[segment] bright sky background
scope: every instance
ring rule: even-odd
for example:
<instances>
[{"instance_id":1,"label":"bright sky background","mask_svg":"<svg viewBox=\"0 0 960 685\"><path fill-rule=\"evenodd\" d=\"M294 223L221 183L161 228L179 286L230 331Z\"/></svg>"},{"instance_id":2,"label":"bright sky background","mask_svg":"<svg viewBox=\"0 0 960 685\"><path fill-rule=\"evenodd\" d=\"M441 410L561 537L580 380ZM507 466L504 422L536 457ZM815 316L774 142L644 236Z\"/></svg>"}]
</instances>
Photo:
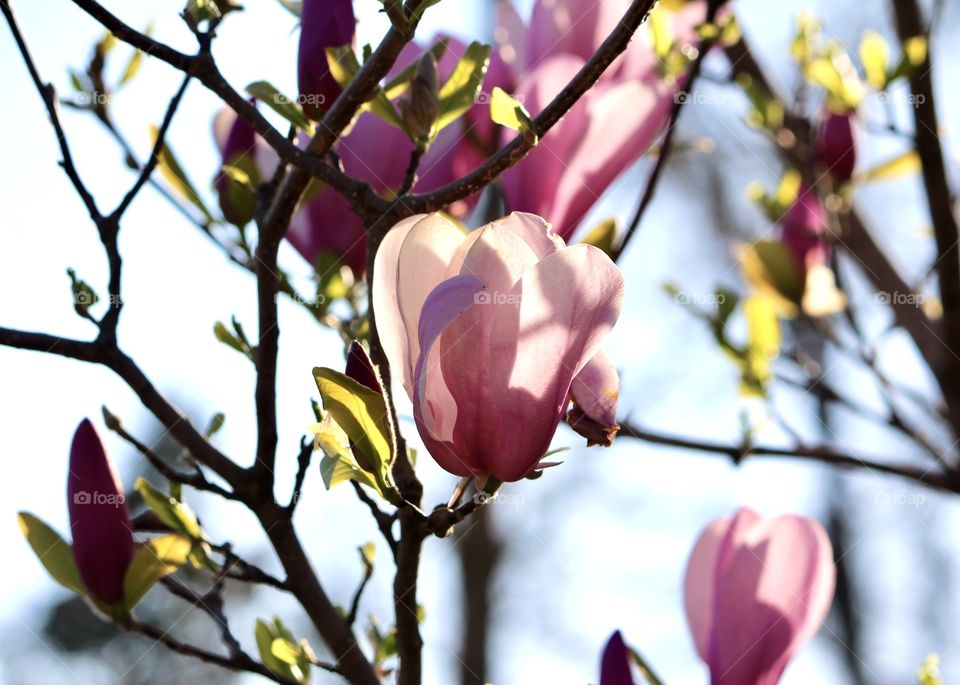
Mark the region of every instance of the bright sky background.
<instances>
[{"instance_id":1,"label":"bright sky background","mask_svg":"<svg viewBox=\"0 0 960 685\"><path fill-rule=\"evenodd\" d=\"M583 683L595 678L599 649L616 627L655 664L669 685L694 685L707 681L687 635L679 592L686 557L699 531L710 519L746 504L768 514L792 511L823 515L823 503L813 490L828 483L828 471L784 462L751 462L736 470L719 459L663 450L623 439L610 451L575 449L565 455L567 463L536 481L511 485L504 491L515 498L495 508L496 528L515 543L498 581L492 682L501 685L530 682ZM734 150L733 167L707 173L712 159L687 152L679 171L670 174L623 266L628 280L628 307L606 350L624 373L623 412L651 428L735 441L740 410L735 371L711 343L708 332L659 291L666 280L703 295L719 283L740 284L723 244L706 238L712 207L694 200L720 177L736 201L749 180L775 181L779 173L772 160L736 146L759 140L737 120L745 109L736 91L708 85L726 108L719 126L709 105L684 114L682 138L715 134L722 149ZM129 210L120 235L126 273L120 343L162 389L204 423L218 410L228 417L217 446L243 463L250 462L254 435L253 370L246 360L215 341L212 323L234 316L255 331L254 282L148 187ZM106 262L94 229L57 162L60 156L42 107L5 27L0 32L5 92L0 140L0 231L0 325L89 339L93 326L74 315L67 266L105 293ZM105 403L141 436L156 432L130 391L106 370L55 357L0 348L0 421L7 492L0 500L0 544L6 553L0 588L0 631L32 649L42 609L59 589L45 576L16 527L15 512L28 508L62 531L68 530L64 491L69 440L79 419L90 415L102 429L100 406ZM888 604L872 608L883 627L871 644L871 664L879 674L912 672L927 651L941 651L948 680L960 678L956 633L922 646L906 639L928 610L923 563L898 552L918 529L955 538L960 512L956 502L923 490L922 506L881 505L916 490L902 482L863 474L844 479L861 510L857 556L890 594ZM279 383L281 494L292 477L298 442L311 418L308 398L317 394L310 368L341 365L340 341L289 302L282 302ZM218 63L235 87L266 77L286 93L295 93L296 20L272 0L247 0L246 11L229 16L214 46ZM348 487L326 493L314 466L297 520L315 563L336 601L347 602L355 582L355 546L379 538ZM14 2L42 75L68 93L67 68L83 66L102 29L67 0ZM459 626L456 565L450 541L430 540L423 560L421 601L426 605L426 684L450 683L455 669ZM63 118L79 171L103 208L111 208L134 180L115 145L91 116L64 111ZM891 226L883 241L899 238L896 258L912 276L931 252L914 182L863 190L863 212ZM161 63L148 60L138 78L112 103L116 119L143 158L149 150L148 125L158 123L180 77ZM218 100L194 82L167 139L205 192L219 162L209 133ZM742 0L737 9L759 53L777 56L778 74L794 78L783 58L797 4ZM179 1L144 3L108 2L108 7L136 27L155 20L155 36L188 52L194 39L177 16ZM419 34L429 36L438 29L482 38L489 29L488 1L446 0L430 12ZM215 538L231 540L252 557L260 550L255 521L237 504L207 508L205 525ZM827 631L792 664L782 683L837 682L835 652ZM868 25L887 31L885 3L873 2L869 11L820 3L837 35L854 41ZM592 217L629 216L644 175L635 172L608 195ZM388 555L381 549L383 559L363 608L390 622ZM845 423L858 448L906 458L908 446ZM424 456L420 463L429 503L446 500L455 481ZM355 0L361 18L359 42L376 42L386 26L373 0ZM894 343L885 361L914 387L929 387L903 345ZM101 431L123 474L138 471L137 456L112 434ZM941 85L956 71L958 47L940 44L935 62ZM732 218L743 236L764 230L760 215L744 210ZM798 425L817 427L812 405L792 403ZM280 261L305 279L309 269L286 245ZM942 595L941 611L957 626L957 592ZM946 124L956 123L957 93L943 89ZM269 595L260 614L297 612ZM897 148L888 139L871 142L872 158ZM72 675L52 658L47 665L62 683ZM561 429L555 445L580 445L580 439ZM236 631L251 644L253 616ZM128 52L119 47L112 74L117 75ZM857 379L841 365L835 372L857 388ZM417 441L410 420L405 434Z\"/></svg>"}]
</instances>

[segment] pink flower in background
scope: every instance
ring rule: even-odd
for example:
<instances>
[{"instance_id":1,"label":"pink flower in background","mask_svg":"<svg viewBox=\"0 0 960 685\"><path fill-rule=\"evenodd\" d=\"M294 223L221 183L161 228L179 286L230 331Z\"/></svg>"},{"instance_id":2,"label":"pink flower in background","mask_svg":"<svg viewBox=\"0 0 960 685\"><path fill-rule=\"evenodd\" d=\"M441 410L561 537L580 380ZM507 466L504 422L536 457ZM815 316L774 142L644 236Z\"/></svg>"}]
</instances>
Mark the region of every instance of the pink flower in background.
<instances>
[{"instance_id":1,"label":"pink flower in background","mask_svg":"<svg viewBox=\"0 0 960 685\"><path fill-rule=\"evenodd\" d=\"M586 244L568 247L539 216L515 213L467 234L441 214L413 216L391 229L376 256L373 299L381 341L394 370L412 400L418 430L433 458L446 470L459 476L491 476L501 481L516 481L531 473L546 452L569 401L574 380L599 352L599 346L620 315L624 280L614 264L602 251Z\"/></svg>"},{"instance_id":2,"label":"pink flower in background","mask_svg":"<svg viewBox=\"0 0 960 685\"><path fill-rule=\"evenodd\" d=\"M740 509L734 515L718 519L704 530L691 553L685 580L685 605L688 623L699 655L709 667L712 685L776 685L789 660L819 629L831 604L835 582L835 569L830 541L822 527L813 519L792 515L764 519L750 509Z\"/></svg>"},{"instance_id":3,"label":"pink flower in background","mask_svg":"<svg viewBox=\"0 0 960 685\"><path fill-rule=\"evenodd\" d=\"M673 106L675 94L683 88L684 79L669 84L657 74L657 58L642 37L636 37L625 54L607 70L602 78L566 115L522 161L503 175L503 186L507 207L551 217L560 236L568 240L577 226L610 184L645 153L663 130ZM529 27L525 32L514 10L506 5L497 37L503 39L499 54L505 54L519 77L515 95L535 117L569 82L611 31L630 4L624 0L602 0L598 2L577 2L573 0L537 0ZM705 19L706 3L692 2L671 17L679 43L695 41L693 27Z\"/></svg>"},{"instance_id":4,"label":"pink flower in background","mask_svg":"<svg viewBox=\"0 0 960 685\"><path fill-rule=\"evenodd\" d=\"M851 112L842 114L826 111L820 122L815 143L815 152L817 160L827 173L837 181L842 182L848 181L852 178L856 164L856 114Z\"/></svg>"},{"instance_id":5,"label":"pink flower in background","mask_svg":"<svg viewBox=\"0 0 960 685\"><path fill-rule=\"evenodd\" d=\"M370 184L378 193L387 196L401 187L415 145L404 132L368 112L361 115L347 136L339 141L336 148L347 174ZM321 249L339 254L357 275L364 273L366 249L363 224L350 207L346 199L333 189L323 188L295 218L286 236L303 257L314 264ZM487 154L483 136L492 137L493 128L485 107L477 105L461 120L444 129L422 159L413 192L427 192L452 181L473 169ZM448 45L438 69L441 84L449 77L466 47L454 38L441 37ZM396 75L419 58L426 48L409 43L404 49L388 79ZM464 218L477 202L477 195L446 208L454 216ZM482 119L486 121L485 125L476 124Z\"/></svg>"},{"instance_id":6,"label":"pink flower in background","mask_svg":"<svg viewBox=\"0 0 960 685\"><path fill-rule=\"evenodd\" d=\"M123 599L123 579L135 553L131 520L119 480L92 423L86 419L76 429L71 447L67 488L68 506L73 540L72 550L81 580L91 596L109 605Z\"/></svg>"},{"instance_id":7,"label":"pink flower in background","mask_svg":"<svg viewBox=\"0 0 960 685\"><path fill-rule=\"evenodd\" d=\"M341 88L330 72L326 49L353 45L356 21L351 0L303 0L302 6L298 61L298 79L301 103L306 113L314 119L320 119L341 92Z\"/></svg>"},{"instance_id":8,"label":"pink flower in background","mask_svg":"<svg viewBox=\"0 0 960 685\"><path fill-rule=\"evenodd\" d=\"M826 316L843 310L846 305L846 297L837 289L834 273L830 265L831 247L827 231L827 216L815 190L805 187L800 190L797 199L781 220L782 231L781 240L793 256L796 264L801 297L800 305L808 316Z\"/></svg>"}]
</instances>

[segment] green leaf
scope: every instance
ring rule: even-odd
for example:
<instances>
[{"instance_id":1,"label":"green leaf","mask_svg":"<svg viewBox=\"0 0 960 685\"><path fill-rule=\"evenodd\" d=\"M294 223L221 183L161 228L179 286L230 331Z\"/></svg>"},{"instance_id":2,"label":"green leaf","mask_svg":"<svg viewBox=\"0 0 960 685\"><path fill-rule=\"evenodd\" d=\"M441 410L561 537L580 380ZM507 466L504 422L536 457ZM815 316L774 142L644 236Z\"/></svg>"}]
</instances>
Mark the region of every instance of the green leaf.
<instances>
[{"instance_id":1,"label":"green leaf","mask_svg":"<svg viewBox=\"0 0 960 685\"><path fill-rule=\"evenodd\" d=\"M183 533L194 540L202 540L204 536L196 516L186 504L173 498L157 489L140 476L134 484L134 488L143 498L148 507L168 526L172 529Z\"/></svg>"},{"instance_id":2,"label":"green leaf","mask_svg":"<svg viewBox=\"0 0 960 685\"><path fill-rule=\"evenodd\" d=\"M365 574L368 578L373 573L376 556L376 547L373 542L369 542L358 548L363 566L364 566Z\"/></svg>"},{"instance_id":3,"label":"green leaf","mask_svg":"<svg viewBox=\"0 0 960 685\"><path fill-rule=\"evenodd\" d=\"M143 51L136 49L132 54L122 74L118 84L118 88L123 86L130 82L138 73L142 65L144 55ZM144 30L145 35L150 36L153 30L153 26L151 22Z\"/></svg>"},{"instance_id":4,"label":"green leaf","mask_svg":"<svg viewBox=\"0 0 960 685\"><path fill-rule=\"evenodd\" d=\"M308 134L313 135L314 127L296 100L292 100L281 93L269 82L261 80L249 84L245 89L247 93L261 101L294 126L308 132Z\"/></svg>"},{"instance_id":5,"label":"green leaf","mask_svg":"<svg viewBox=\"0 0 960 685\"><path fill-rule=\"evenodd\" d=\"M675 42L672 27L671 17L667 10L657 7L648 15L647 23L653 49L658 58L665 59L670 53Z\"/></svg>"},{"instance_id":6,"label":"green leaf","mask_svg":"<svg viewBox=\"0 0 960 685\"><path fill-rule=\"evenodd\" d=\"M152 539L140 545L124 577L124 605L130 611L146 594L153 585L167 575L176 571L187 562L192 548L191 540L179 534L169 534Z\"/></svg>"},{"instance_id":7,"label":"green leaf","mask_svg":"<svg viewBox=\"0 0 960 685\"><path fill-rule=\"evenodd\" d=\"M271 623L258 618L255 628L255 637L262 663L273 672L301 683L309 682L310 669L314 654L306 640L296 643L294 636L282 623L279 618L275 617Z\"/></svg>"},{"instance_id":8,"label":"green leaf","mask_svg":"<svg viewBox=\"0 0 960 685\"><path fill-rule=\"evenodd\" d=\"M797 169L789 169L784 174L776 190L775 199L781 209L785 210L794 204L799 194L802 181L802 175Z\"/></svg>"},{"instance_id":9,"label":"green leaf","mask_svg":"<svg viewBox=\"0 0 960 685\"><path fill-rule=\"evenodd\" d=\"M314 377L321 395L324 409L343 430L351 442L357 463L375 478L381 492L386 495L394 489L390 481L390 467L392 463L392 441L387 410L383 395L368 388L341 373L328 368L318 367L313 370Z\"/></svg>"},{"instance_id":10,"label":"green leaf","mask_svg":"<svg viewBox=\"0 0 960 685\"><path fill-rule=\"evenodd\" d=\"M203 202L189 178L170 147L164 143L160 150L158 160L158 167L162 175L175 191L199 210L207 221L211 223L216 223L215 219ZM150 126L151 139L155 145L159 132L157 127Z\"/></svg>"},{"instance_id":11,"label":"green leaf","mask_svg":"<svg viewBox=\"0 0 960 685\"><path fill-rule=\"evenodd\" d=\"M533 129L533 121L521 103L498 87L494 87L490 100L490 117L496 123L521 132L527 135L532 135L534 144L536 143L536 135Z\"/></svg>"},{"instance_id":12,"label":"green leaf","mask_svg":"<svg viewBox=\"0 0 960 685\"><path fill-rule=\"evenodd\" d=\"M758 290L777 299L781 313L786 316L795 316L796 306L802 299L804 287L795 259L789 248L779 241L760 240L750 245L743 246L738 252L745 280Z\"/></svg>"},{"instance_id":13,"label":"green leaf","mask_svg":"<svg viewBox=\"0 0 960 685\"><path fill-rule=\"evenodd\" d=\"M21 531L41 563L50 575L56 582L80 595L86 595L85 590L77 569L71 546L54 530L41 520L27 512L20 512L17 516L18 523Z\"/></svg>"},{"instance_id":14,"label":"green leaf","mask_svg":"<svg viewBox=\"0 0 960 685\"><path fill-rule=\"evenodd\" d=\"M889 62L889 44L876 31L868 30L864 34L859 46L859 52L860 60L864 70L867 81L876 89L881 90L886 87Z\"/></svg>"},{"instance_id":15,"label":"green leaf","mask_svg":"<svg viewBox=\"0 0 960 685\"><path fill-rule=\"evenodd\" d=\"M331 74L342 88L346 88L360 70L360 63L352 46L348 46L326 48L327 59ZM378 87L372 99L363 105L361 111L369 111L388 123L405 131L403 123L395 108L382 89Z\"/></svg>"},{"instance_id":16,"label":"green leaf","mask_svg":"<svg viewBox=\"0 0 960 685\"><path fill-rule=\"evenodd\" d=\"M222 413L217 413L212 417L209 425L205 433L205 435L208 439L214 436L223 427L225 420L225 415Z\"/></svg>"},{"instance_id":17,"label":"green leaf","mask_svg":"<svg viewBox=\"0 0 960 685\"><path fill-rule=\"evenodd\" d=\"M603 251L609 256L613 257L615 248L617 241L618 227L616 218L610 218L600 223L589 231L582 241L583 243L595 246Z\"/></svg>"},{"instance_id":18,"label":"green leaf","mask_svg":"<svg viewBox=\"0 0 960 685\"><path fill-rule=\"evenodd\" d=\"M919 173L921 169L921 162L919 156L915 150L910 150L889 160L885 161L863 172L858 181L862 183L885 180L889 180Z\"/></svg>"},{"instance_id":19,"label":"green leaf","mask_svg":"<svg viewBox=\"0 0 960 685\"><path fill-rule=\"evenodd\" d=\"M478 95L481 91L489 62L490 46L474 41L467 48L448 79L439 90L440 110L435 129L438 132L461 116L475 104Z\"/></svg>"},{"instance_id":20,"label":"green leaf","mask_svg":"<svg viewBox=\"0 0 960 685\"><path fill-rule=\"evenodd\" d=\"M328 413L319 424L313 426L316 447L325 453L320 463L321 476L328 490L344 482L352 480L360 484L368 486L389 501L396 501L398 497L389 474L383 475L383 484L371 473L360 467L348 445L348 438L342 430Z\"/></svg>"}]
</instances>

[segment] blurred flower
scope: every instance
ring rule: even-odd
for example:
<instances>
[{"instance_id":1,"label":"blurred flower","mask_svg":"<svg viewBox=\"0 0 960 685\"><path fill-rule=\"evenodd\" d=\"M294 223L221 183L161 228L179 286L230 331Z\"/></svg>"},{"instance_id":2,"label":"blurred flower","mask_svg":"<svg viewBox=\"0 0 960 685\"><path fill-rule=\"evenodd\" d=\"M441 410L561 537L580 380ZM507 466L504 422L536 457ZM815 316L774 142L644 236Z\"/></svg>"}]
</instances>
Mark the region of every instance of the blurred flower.
<instances>
[{"instance_id":1,"label":"blurred flower","mask_svg":"<svg viewBox=\"0 0 960 685\"><path fill-rule=\"evenodd\" d=\"M74 435L71 448L67 489L69 514L73 539L72 550L81 580L91 596L109 605L124 599L123 580L135 552L131 521L120 482L92 423L86 418L78 427Z\"/></svg>"},{"instance_id":2,"label":"blurred flower","mask_svg":"<svg viewBox=\"0 0 960 685\"><path fill-rule=\"evenodd\" d=\"M634 680L631 671L629 652L620 631L616 631L609 639L605 647L602 657L600 678L599 685L634 685Z\"/></svg>"},{"instance_id":3,"label":"blurred flower","mask_svg":"<svg viewBox=\"0 0 960 685\"><path fill-rule=\"evenodd\" d=\"M856 164L856 150L855 113L850 112L839 114L827 110L820 121L815 144L815 152L817 160L833 179L839 182L849 181L853 175Z\"/></svg>"},{"instance_id":4,"label":"blurred flower","mask_svg":"<svg viewBox=\"0 0 960 685\"><path fill-rule=\"evenodd\" d=\"M797 267L802 294L800 304L803 311L809 316L815 317L833 314L843 310L846 305L846 298L837 288L833 271L830 265L831 246L827 234L826 212L815 191L809 188L802 188L796 200L781 221L782 229L781 240L793 256Z\"/></svg>"},{"instance_id":5,"label":"blurred flower","mask_svg":"<svg viewBox=\"0 0 960 685\"><path fill-rule=\"evenodd\" d=\"M502 176L507 207L552 217L559 235L568 240L579 223L612 182L646 152L665 127L676 97L687 81L683 76L661 76L661 64L650 45L638 38L526 157ZM520 76L515 97L536 117L576 74L612 30L630 4L622 0L603 0L589 3L572 0L537 0L529 28L524 31L522 23L509 3L500 3L503 9L497 34L502 40L498 51ZM706 2L691 2L675 13L663 6L654 11L667 12L678 44L696 42L694 27L705 19Z\"/></svg>"},{"instance_id":6,"label":"blurred flower","mask_svg":"<svg viewBox=\"0 0 960 685\"><path fill-rule=\"evenodd\" d=\"M533 471L548 447L569 401L574 380L599 351L599 345L618 319L623 297L623 277L602 250L586 245L567 247L542 218L528 214L515 213L467 234L441 214L414 216L400 223L387 234L376 256L373 299L383 348L414 404L415 419L424 444L441 467L457 475L491 476L500 481L517 481Z\"/></svg>"},{"instance_id":7,"label":"blurred flower","mask_svg":"<svg viewBox=\"0 0 960 685\"><path fill-rule=\"evenodd\" d=\"M353 11L352 0L303 0L301 16L301 28L298 61L298 79L301 103L305 112L313 118L319 120L341 92L341 88L330 72L326 49L353 45L356 22Z\"/></svg>"},{"instance_id":8,"label":"blurred flower","mask_svg":"<svg viewBox=\"0 0 960 685\"><path fill-rule=\"evenodd\" d=\"M704 530L691 553L685 580L685 606L689 626L699 655L709 667L712 685L776 685L789 660L819 629L833 600L835 569L830 541L822 527L814 520L792 514L766 520L745 507L733 515L716 520Z\"/></svg>"}]
</instances>

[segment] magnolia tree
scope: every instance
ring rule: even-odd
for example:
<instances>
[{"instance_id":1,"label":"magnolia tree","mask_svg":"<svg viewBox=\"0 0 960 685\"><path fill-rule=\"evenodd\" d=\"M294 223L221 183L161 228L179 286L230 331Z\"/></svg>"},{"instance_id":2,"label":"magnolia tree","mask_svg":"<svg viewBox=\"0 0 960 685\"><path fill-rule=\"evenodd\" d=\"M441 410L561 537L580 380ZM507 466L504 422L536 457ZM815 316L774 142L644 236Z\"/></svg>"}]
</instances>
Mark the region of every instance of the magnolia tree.
<instances>
[{"instance_id":1,"label":"magnolia tree","mask_svg":"<svg viewBox=\"0 0 960 685\"><path fill-rule=\"evenodd\" d=\"M379 0L391 26L377 46L358 46L352 0L285 0L276 9L299 17L298 93L283 93L264 79L239 90L224 79L210 49L240 8L228 0L190 0L180 16L197 40L195 52L180 52L92 0L72 0L107 31L86 68L70 74L75 93L58 95L40 72L9 0L0 6L57 138L63 168L99 233L108 264L105 297L70 270L76 312L96 330L88 341L0 327L0 344L105 366L123 379L184 450L177 462L163 459L105 408L102 418L65 417L77 426L66 470L71 542L29 512L19 514L20 529L53 579L86 599L101 618L189 657L279 683L307 683L322 670L355 685L423 682L418 581L422 545L431 536L446 538L498 497L564 468L550 445L563 421L592 446L641 440L741 460L770 456L813 460L832 467L863 468L950 492L960 491L955 441L960 435L960 238L941 143L927 38L931 24L916 0L894 1L896 43L870 31L849 51L804 14L790 48L803 87L789 96L768 79L723 1L537 0L528 18L506 0L497 3L493 43L418 33L420 20L454 0ZM745 401L759 405L794 438L794 445L766 445L748 412L739 443L706 442L626 420L618 413L618 370L641 360L609 358L602 345L621 315L630 278L616 266L642 222L673 151L676 121L706 78L746 94L748 122L782 158L784 171L776 188L749 185L744 195L769 218L765 233L730 241L741 282L704 298L667 286L735 365ZM120 345L117 332L124 305L119 235L128 209L149 184L256 280L258 328L216 323L215 336L254 365L257 430L252 459L228 456L212 441L224 417L200 429L183 416ZM682 593L692 640L714 683L772 685L820 627L833 600L836 572L830 538L817 521L796 514L771 517L743 508L707 524L689 556ZM352 487L392 554L394 616L389 626L364 627L358 603L373 570L372 547L361 547L364 577L349 606L337 606L326 591L293 522L305 479L319 476L327 487ZM280 346L277 299L289 297L342 338L346 360L317 359L315 424L297 454L278 454L277 363ZM857 210L862 184L919 173L937 250L919 284L905 280ZM928 463L870 457L840 439L821 442L792 431L771 398L784 385L857 412L915 444ZM63 104L91 114L113 134L137 176L115 208L98 203L77 171L60 117ZM192 80L223 100L213 130L223 163L210 173L220 208L209 208L165 138ZM109 95L134 78L142 60L158 60L183 74L147 154L139 157L114 124ZM193 490L245 505L257 518L283 572L275 576L233 552L229 531L205 531L188 504ZM871 334L848 294L852 287L870 290L911 342L939 392L932 398L891 377L879 360L885 337ZM222 591L231 583L256 583L295 597L323 644L311 644L276 617L245 626L228 625ZM138 618L137 605L148 592L164 592L194 603L211 617L224 648L214 651L178 639L173 628ZM167 482L136 481L148 510L133 518L98 432L113 431L138 450ZM629 221L582 225L601 194L641 156L655 157ZM613 624L597 675L601 685L663 681ZM875 413L829 382L821 363L825 347L841 352L871 376L884 405ZM459 479L445 503L425 501L417 467L428 459ZM315 269L315 291L300 292L277 260L284 239ZM914 121L907 129L867 120L868 102L897 95ZM874 166L861 163L866 138L892 133L904 141L902 152ZM410 402L422 454L408 448L395 407ZM119 82L111 82L104 67L122 42L134 50ZM280 459L298 464L292 493L278 493L273 475ZM940 682L932 660L919 673L922 683Z\"/></svg>"}]
</instances>

